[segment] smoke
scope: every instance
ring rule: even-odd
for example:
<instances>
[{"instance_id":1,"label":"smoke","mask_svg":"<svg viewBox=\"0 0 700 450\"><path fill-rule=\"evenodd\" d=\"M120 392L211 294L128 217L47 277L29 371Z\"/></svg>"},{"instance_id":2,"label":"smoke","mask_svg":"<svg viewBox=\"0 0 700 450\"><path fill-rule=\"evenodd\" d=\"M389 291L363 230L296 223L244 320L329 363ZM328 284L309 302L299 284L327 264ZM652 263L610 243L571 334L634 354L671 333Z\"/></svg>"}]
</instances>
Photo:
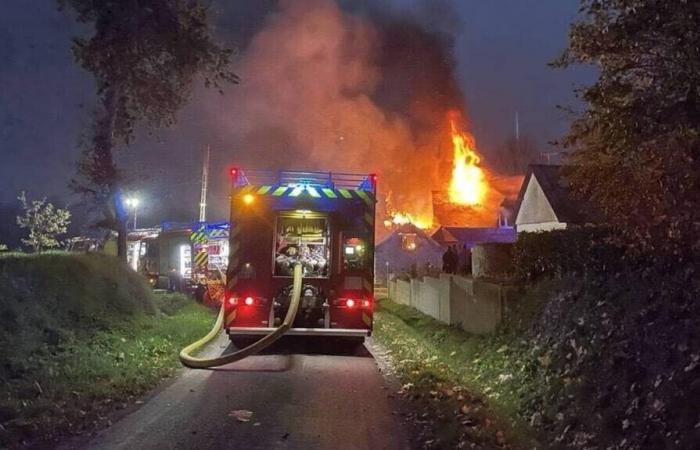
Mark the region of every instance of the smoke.
<instances>
[{"instance_id":1,"label":"smoke","mask_svg":"<svg viewBox=\"0 0 700 450\"><path fill-rule=\"evenodd\" d=\"M431 190L444 188L448 178L449 151L446 114L452 109L463 110L462 94L455 80L451 37L443 31L435 31L435 15L425 24L411 16L369 6L351 11L343 10L332 0L282 0L244 50L236 71L244 81L233 91L231 107L208 118L216 128L216 132L235 144L236 154L231 157L238 165L260 169L308 169L378 173L381 201L389 195L392 209L407 211L425 218L431 218ZM447 28L454 29L454 22L444 22Z\"/></svg>"}]
</instances>

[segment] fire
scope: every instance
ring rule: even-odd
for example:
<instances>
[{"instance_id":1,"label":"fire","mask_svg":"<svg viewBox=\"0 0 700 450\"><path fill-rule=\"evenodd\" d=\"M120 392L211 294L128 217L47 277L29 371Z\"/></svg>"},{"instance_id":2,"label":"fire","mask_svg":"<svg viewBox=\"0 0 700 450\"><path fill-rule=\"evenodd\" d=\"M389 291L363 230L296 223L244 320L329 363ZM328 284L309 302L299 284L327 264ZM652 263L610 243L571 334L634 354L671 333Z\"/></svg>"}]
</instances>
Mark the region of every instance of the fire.
<instances>
[{"instance_id":1,"label":"fire","mask_svg":"<svg viewBox=\"0 0 700 450\"><path fill-rule=\"evenodd\" d=\"M450 118L451 134L454 156L452 174L448 190L450 202L459 204L473 206L481 204L486 192L488 186L486 182L484 172L478 165L480 162L480 158L474 149L475 145L474 139L470 134L460 131L457 125L454 117Z\"/></svg>"},{"instance_id":2,"label":"fire","mask_svg":"<svg viewBox=\"0 0 700 450\"><path fill-rule=\"evenodd\" d=\"M431 226L431 221L422 219L415 217L411 214L406 212L393 212L384 222L385 228L390 229L396 226L404 225L410 223L414 225L420 229L429 229Z\"/></svg>"}]
</instances>

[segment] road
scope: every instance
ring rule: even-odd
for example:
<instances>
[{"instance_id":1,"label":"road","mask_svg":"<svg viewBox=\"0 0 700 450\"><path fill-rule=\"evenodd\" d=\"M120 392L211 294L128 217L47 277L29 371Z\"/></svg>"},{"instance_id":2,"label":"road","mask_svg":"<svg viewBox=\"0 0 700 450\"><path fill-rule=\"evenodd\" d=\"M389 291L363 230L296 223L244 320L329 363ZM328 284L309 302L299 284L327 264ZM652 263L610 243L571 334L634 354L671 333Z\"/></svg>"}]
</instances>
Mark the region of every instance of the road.
<instances>
[{"instance_id":1,"label":"road","mask_svg":"<svg viewBox=\"0 0 700 450\"><path fill-rule=\"evenodd\" d=\"M363 348L353 354L337 355L322 349L309 352L306 343L295 340L276 344L264 353L214 370L187 370L171 384L146 401L144 405L89 441L69 444L62 448L123 449L278 449L408 449L407 438L388 395L389 390L373 357ZM223 335L206 350L209 355L230 351L227 338ZM254 413L250 422L240 422L230 414L235 410L249 410Z\"/></svg>"}]
</instances>

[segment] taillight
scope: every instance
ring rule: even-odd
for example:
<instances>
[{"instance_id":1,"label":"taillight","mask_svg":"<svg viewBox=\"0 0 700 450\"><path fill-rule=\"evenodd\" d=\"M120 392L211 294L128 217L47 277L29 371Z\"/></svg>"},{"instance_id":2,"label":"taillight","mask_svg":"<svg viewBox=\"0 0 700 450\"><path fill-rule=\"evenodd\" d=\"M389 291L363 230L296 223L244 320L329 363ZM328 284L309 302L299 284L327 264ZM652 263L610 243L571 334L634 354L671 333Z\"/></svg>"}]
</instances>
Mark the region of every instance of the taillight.
<instances>
[{"instance_id":1,"label":"taillight","mask_svg":"<svg viewBox=\"0 0 700 450\"><path fill-rule=\"evenodd\" d=\"M237 305L238 301L239 300L235 297L232 296L228 298L228 303L230 306L234 306Z\"/></svg>"},{"instance_id":2,"label":"taillight","mask_svg":"<svg viewBox=\"0 0 700 450\"><path fill-rule=\"evenodd\" d=\"M366 300L366 299L362 301L362 306L363 308L368 309L371 307L371 303L370 300Z\"/></svg>"},{"instance_id":3,"label":"taillight","mask_svg":"<svg viewBox=\"0 0 700 450\"><path fill-rule=\"evenodd\" d=\"M345 303L346 307L351 308L353 308L355 305L355 301L352 299L346 299Z\"/></svg>"},{"instance_id":4,"label":"taillight","mask_svg":"<svg viewBox=\"0 0 700 450\"><path fill-rule=\"evenodd\" d=\"M252 306L255 302L254 298L249 296L247 297L246 297L244 301L245 305L250 306Z\"/></svg>"}]
</instances>

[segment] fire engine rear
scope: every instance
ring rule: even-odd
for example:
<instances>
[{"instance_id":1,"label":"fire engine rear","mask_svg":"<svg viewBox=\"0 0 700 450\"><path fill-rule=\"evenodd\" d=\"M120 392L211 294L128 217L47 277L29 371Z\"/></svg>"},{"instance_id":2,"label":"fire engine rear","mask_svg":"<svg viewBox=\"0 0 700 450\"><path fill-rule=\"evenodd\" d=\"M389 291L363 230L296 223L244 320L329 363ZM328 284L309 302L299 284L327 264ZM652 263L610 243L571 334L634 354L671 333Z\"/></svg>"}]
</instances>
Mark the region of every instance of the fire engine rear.
<instances>
[{"instance_id":1,"label":"fire engine rear","mask_svg":"<svg viewBox=\"0 0 700 450\"><path fill-rule=\"evenodd\" d=\"M232 180L229 259L224 310L224 327L231 338L267 335L282 322L290 306L294 265L302 265L303 279L298 313L288 334L296 335L338 336L360 338L371 334L374 307L373 284L376 176L320 172L277 172L231 169Z\"/></svg>"}]
</instances>

